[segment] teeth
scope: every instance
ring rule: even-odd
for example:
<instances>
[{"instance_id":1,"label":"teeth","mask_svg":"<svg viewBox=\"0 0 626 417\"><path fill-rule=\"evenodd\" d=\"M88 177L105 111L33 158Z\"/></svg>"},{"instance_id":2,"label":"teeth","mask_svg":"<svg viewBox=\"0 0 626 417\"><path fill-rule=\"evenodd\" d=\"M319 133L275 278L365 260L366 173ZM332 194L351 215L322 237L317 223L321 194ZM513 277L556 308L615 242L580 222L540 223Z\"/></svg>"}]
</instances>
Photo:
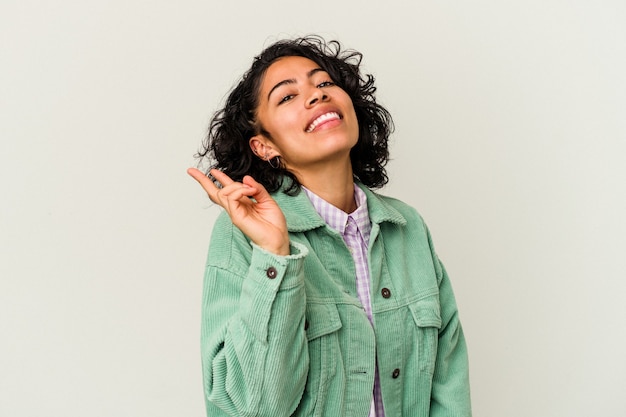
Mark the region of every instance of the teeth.
<instances>
[{"instance_id":1,"label":"teeth","mask_svg":"<svg viewBox=\"0 0 626 417\"><path fill-rule=\"evenodd\" d=\"M340 118L338 113L334 112L330 112L325 114L324 114L315 119L308 127L306 130L307 134L308 133L312 132L317 126L329 120L335 119L339 119Z\"/></svg>"}]
</instances>

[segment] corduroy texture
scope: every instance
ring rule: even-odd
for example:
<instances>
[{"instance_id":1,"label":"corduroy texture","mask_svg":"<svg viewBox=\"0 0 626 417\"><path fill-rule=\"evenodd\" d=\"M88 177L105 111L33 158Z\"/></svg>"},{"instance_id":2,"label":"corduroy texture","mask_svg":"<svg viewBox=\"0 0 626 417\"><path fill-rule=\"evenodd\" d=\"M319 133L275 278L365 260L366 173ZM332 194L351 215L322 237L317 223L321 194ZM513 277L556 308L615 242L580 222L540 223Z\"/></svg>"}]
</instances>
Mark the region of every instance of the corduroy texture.
<instances>
[{"instance_id":1,"label":"corduroy texture","mask_svg":"<svg viewBox=\"0 0 626 417\"><path fill-rule=\"evenodd\" d=\"M371 276L371 299L375 333L357 297L354 262L340 234L326 225L303 193L291 197L279 192L273 196L286 214L293 254L287 257L275 256L255 246L222 214L214 226L205 275L201 342L207 416L329 416L364 417L368 415L377 360L386 417L400 416L471 417L466 347L449 279L434 251L428 230L415 210L397 200L380 196L363 187L366 194L372 226L368 256Z\"/></svg>"}]
</instances>

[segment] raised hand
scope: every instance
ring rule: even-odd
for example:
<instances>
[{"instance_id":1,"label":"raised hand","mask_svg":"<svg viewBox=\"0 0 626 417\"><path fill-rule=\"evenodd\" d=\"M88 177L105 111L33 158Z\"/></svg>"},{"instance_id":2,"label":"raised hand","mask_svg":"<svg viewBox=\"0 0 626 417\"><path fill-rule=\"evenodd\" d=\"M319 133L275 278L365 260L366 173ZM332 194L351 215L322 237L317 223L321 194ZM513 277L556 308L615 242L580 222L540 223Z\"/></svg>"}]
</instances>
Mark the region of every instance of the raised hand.
<instances>
[{"instance_id":1,"label":"raised hand","mask_svg":"<svg viewBox=\"0 0 626 417\"><path fill-rule=\"evenodd\" d=\"M245 176L241 182L235 182L229 176L218 170L213 169L209 173L222 184L222 188L218 188L211 179L197 169L191 167L186 171L201 185L213 202L223 207L229 215L233 223L256 244L266 250L279 255L289 255L289 240L285 218L280 208L261 184L257 182L250 176Z\"/></svg>"}]
</instances>

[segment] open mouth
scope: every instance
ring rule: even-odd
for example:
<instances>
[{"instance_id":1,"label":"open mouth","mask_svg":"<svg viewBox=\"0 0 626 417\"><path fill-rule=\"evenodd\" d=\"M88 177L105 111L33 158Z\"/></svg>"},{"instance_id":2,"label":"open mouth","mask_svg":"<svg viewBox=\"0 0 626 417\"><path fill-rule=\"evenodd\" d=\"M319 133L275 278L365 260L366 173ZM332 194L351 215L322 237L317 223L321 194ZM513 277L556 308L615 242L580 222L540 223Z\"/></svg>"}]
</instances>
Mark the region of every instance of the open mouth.
<instances>
[{"instance_id":1,"label":"open mouth","mask_svg":"<svg viewBox=\"0 0 626 417\"><path fill-rule=\"evenodd\" d=\"M341 120L340 115L336 112L328 112L318 117L307 127L305 131L309 133L313 132L316 128L330 121L337 120Z\"/></svg>"}]
</instances>

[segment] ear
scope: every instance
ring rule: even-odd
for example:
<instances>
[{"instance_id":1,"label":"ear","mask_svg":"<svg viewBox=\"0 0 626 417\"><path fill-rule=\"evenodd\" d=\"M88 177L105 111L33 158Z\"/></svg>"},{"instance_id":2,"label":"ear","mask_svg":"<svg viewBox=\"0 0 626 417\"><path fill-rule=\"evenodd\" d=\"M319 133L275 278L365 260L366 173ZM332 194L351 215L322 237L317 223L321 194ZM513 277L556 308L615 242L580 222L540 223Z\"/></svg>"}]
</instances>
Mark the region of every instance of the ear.
<instances>
[{"instance_id":1,"label":"ear","mask_svg":"<svg viewBox=\"0 0 626 417\"><path fill-rule=\"evenodd\" d=\"M267 137L262 134L253 136L249 141L249 144L254 154L263 160L267 160L279 155L272 145L271 141Z\"/></svg>"}]
</instances>

